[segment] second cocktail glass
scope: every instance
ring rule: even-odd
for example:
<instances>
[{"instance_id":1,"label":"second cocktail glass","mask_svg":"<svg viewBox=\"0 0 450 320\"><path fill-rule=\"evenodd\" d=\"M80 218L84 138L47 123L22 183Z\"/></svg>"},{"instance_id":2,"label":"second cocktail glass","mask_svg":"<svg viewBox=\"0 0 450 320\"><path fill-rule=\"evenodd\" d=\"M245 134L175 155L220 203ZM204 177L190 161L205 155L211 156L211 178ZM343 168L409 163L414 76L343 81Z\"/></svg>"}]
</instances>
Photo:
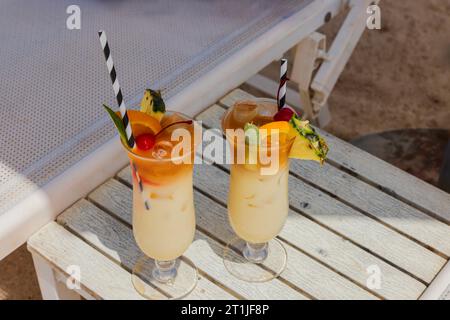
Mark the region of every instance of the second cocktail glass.
<instances>
[{"instance_id":1,"label":"second cocktail glass","mask_svg":"<svg viewBox=\"0 0 450 320\"><path fill-rule=\"evenodd\" d=\"M224 263L229 272L240 279L251 282L261 282L268 281L278 276L285 269L287 261L287 254L283 245L275 238L281 230L287 218L289 206L288 195L289 153L294 140L280 136L265 146L257 145L257 157L251 160L251 147L247 136L247 141L238 142L230 130L244 129L244 123L254 123L260 126L272 121L273 114L277 112L276 101L268 99L256 99L251 101L238 102L226 112L222 120L222 127L230 145L234 160L231 169L228 202L228 212L230 224L239 238L234 239L228 243L224 253ZM238 158L239 148L245 148L244 163L240 163ZM276 162L276 166L269 171L270 164L262 159L263 155ZM236 251L242 253L236 256Z\"/></svg>"}]
</instances>

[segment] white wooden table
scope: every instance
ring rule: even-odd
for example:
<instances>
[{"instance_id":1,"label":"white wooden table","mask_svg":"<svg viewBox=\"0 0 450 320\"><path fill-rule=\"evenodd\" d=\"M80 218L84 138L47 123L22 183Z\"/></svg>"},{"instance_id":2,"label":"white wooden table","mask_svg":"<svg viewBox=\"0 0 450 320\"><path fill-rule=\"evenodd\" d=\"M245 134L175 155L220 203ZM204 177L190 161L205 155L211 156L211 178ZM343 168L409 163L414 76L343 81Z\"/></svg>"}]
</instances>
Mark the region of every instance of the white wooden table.
<instances>
[{"instance_id":1,"label":"white wooden table","mask_svg":"<svg viewBox=\"0 0 450 320\"><path fill-rule=\"evenodd\" d=\"M221 255L224 243L233 236L227 217L226 201L228 186L228 170L226 165L197 165L194 178L197 221L197 232L195 240L185 254L198 266L200 279L196 288L187 298L194 299L388 299L449 298L449 267L445 268L450 256L450 195L322 131L330 145L329 159L322 168L314 162L292 161L289 187L291 210L285 226L279 237L288 250L288 267L279 278L270 282L257 284L240 281L229 274L223 265ZM112 299L142 299L132 286L129 272L141 253L134 240L131 228L131 178L128 166L61 214L56 221L48 224L29 239L28 246L33 255L43 297L47 299L79 298ZM225 109L239 99L251 96L242 90L235 90L196 117L208 128L219 127L219 120ZM73 290L68 290L65 283L74 276L81 281Z\"/></svg>"}]
</instances>

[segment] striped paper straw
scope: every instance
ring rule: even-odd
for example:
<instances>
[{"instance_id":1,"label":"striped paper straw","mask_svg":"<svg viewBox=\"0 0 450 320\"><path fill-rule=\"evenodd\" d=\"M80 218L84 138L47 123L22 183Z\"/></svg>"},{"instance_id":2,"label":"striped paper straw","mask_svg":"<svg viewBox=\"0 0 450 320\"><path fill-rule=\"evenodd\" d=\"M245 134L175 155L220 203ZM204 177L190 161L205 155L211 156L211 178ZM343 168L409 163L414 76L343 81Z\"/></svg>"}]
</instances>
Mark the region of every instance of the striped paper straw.
<instances>
[{"instance_id":1,"label":"striped paper straw","mask_svg":"<svg viewBox=\"0 0 450 320\"><path fill-rule=\"evenodd\" d=\"M277 96L278 106L279 109L285 107L286 99L286 84L288 79L287 78L287 59L283 59L281 60L280 69L280 82Z\"/></svg>"},{"instance_id":2,"label":"striped paper straw","mask_svg":"<svg viewBox=\"0 0 450 320\"><path fill-rule=\"evenodd\" d=\"M127 113L127 109L123 100L123 97L120 85L118 80L107 39L104 31L99 31L98 33L103 52L105 57L107 66L112 82L115 95L119 106L122 119L123 123L126 133L128 146L133 149L135 145L135 142L131 127L131 124ZM141 194L146 210L150 210L150 206L144 194L142 182L136 166L133 162L132 164L135 174L138 181L139 191Z\"/></svg>"},{"instance_id":3,"label":"striped paper straw","mask_svg":"<svg viewBox=\"0 0 450 320\"><path fill-rule=\"evenodd\" d=\"M132 162L132 165L138 182L139 190L141 193L143 195L143 190L143 186L142 181L138 172L136 165ZM146 210L149 210L150 208L150 206L148 200L143 196L144 206L145 206Z\"/></svg>"},{"instance_id":4,"label":"striped paper straw","mask_svg":"<svg viewBox=\"0 0 450 320\"><path fill-rule=\"evenodd\" d=\"M117 76L112 57L110 50L105 32L101 30L98 33L103 52L105 57L107 66L112 82L114 91L120 110L124 127L126 132L127 140L129 148L134 148L135 142L128 116L127 109L123 100L123 97L120 85Z\"/></svg>"}]
</instances>

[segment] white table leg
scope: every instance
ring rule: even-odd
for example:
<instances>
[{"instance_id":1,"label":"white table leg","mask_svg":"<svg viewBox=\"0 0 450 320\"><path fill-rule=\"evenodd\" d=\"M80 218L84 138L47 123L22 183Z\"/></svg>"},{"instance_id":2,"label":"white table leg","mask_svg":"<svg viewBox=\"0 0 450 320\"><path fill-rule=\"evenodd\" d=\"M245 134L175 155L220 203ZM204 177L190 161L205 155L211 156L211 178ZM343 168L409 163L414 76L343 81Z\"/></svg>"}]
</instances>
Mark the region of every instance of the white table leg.
<instances>
[{"instance_id":1,"label":"white table leg","mask_svg":"<svg viewBox=\"0 0 450 320\"><path fill-rule=\"evenodd\" d=\"M74 290L68 289L65 284L57 280L55 276L54 270L51 268L50 264L37 254L32 253L33 260L42 296L43 300L77 300L81 299L80 295Z\"/></svg>"}]
</instances>

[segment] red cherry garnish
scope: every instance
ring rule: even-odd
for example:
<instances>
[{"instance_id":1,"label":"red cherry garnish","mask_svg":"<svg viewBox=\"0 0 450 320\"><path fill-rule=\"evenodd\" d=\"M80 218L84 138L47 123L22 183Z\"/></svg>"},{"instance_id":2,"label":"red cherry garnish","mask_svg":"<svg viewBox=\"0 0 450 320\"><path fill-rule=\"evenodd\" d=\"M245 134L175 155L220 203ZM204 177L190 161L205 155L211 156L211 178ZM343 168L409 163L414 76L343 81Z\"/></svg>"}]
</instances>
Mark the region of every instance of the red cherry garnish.
<instances>
[{"instance_id":1,"label":"red cherry garnish","mask_svg":"<svg viewBox=\"0 0 450 320\"><path fill-rule=\"evenodd\" d=\"M154 135L150 133L145 133L147 134L142 134L137 137L136 140L136 144L138 148L139 149L144 151L149 150L155 145L155 142L156 140Z\"/></svg>"},{"instance_id":2,"label":"red cherry garnish","mask_svg":"<svg viewBox=\"0 0 450 320\"><path fill-rule=\"evenodd\" d=\"M294 113L294 112L292 109L285 107L281 109L274 115L274 121L290 121Z\"/></svg>"}]
</instances>

